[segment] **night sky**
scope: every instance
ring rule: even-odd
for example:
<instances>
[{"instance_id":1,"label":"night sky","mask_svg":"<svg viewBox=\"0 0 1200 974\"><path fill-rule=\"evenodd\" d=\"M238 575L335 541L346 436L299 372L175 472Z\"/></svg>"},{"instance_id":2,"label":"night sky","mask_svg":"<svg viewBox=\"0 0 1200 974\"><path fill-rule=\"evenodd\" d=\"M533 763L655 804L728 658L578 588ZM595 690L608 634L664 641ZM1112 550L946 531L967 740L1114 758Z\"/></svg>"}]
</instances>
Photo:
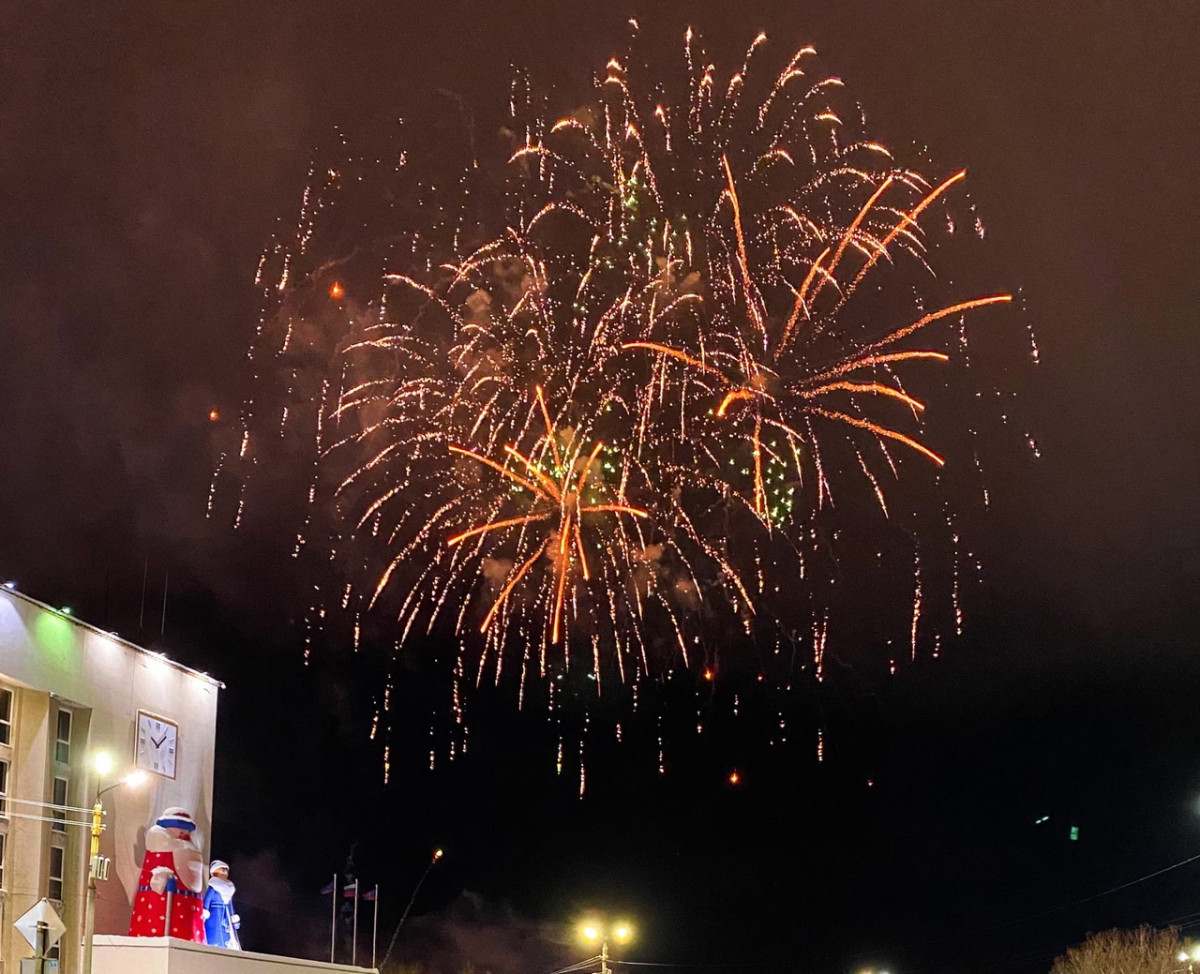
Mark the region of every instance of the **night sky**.
<instances>
[{"instance_id":1,"label":"night sky","mask_svg":"<svg viewBox=\"0 0 1200 974\"><path fill-rule=\"evenodd\" d=\"M248 948L322 955L322 887L353 845L364 882L383 884L388 933L436 843L449 853L427 881L399 944L401 958L454 974L468 961L499 974L538 974L578 955L561 931L585 907L631 915L641 933L628 958L712 970L1044 971L1063 947L1109 925L1200 921L1200 862L1101 897L1102 893L1200 852L1200 520L1200 407L1196 406L1200 141L1200 15L1191 3L1013 2L619 3L158 2L84 5L19 0L0 11L0 572L31 594L218 675L229 685L221 703L213 853L233 863ZM411 761L385 792L367 730L379 673L370 660L333 655L301 669L293 587L247 538L203 517L212 464L208 410L235 412L249 385L243 358L255 321L254 263L276 220L293 215L310 157L337 124L348 131L462 96L485 133L497 129L511 64L528 66L546 84L581 84L620 44L630 14L670 52L691 23L718 64L733 64L757 29L788 49L812 42L867 109L871 131L889 145L924 145L942 172L964 165L988 234L981 255L990 285L1020 295L1003 328L1034 327L1043 364L1015 380L1020 416L1042 451L988 470L992 518L982 543L986 583L962 645L882 681L847 677L855 689L834 707L828 759L818 770L801 750L698 748L662 778L637 746L598 755L585 800L555 776L538 719L484 706L471 757L428 773ZM745 773L736 789L724 777L734 761ZM170 595L161 639L164 572ZM139 626L143 567L149 591Z\"/></svg>"}]
</instances>

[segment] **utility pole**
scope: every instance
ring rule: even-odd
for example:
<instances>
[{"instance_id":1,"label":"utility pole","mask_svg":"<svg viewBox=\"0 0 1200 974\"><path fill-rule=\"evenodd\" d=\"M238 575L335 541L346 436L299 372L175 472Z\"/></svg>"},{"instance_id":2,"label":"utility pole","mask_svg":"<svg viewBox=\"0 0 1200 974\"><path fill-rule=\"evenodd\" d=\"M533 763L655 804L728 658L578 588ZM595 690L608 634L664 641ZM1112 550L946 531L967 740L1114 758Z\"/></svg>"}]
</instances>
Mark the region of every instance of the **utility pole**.
<instances>
[{"instance_id":1,"label":"utility pole","mask_svg":"<svg viewBox=\"0 0 1200 974\"><path fill-rule=\"evenodd\" d=\"M102 822L104 811L98 794L92 810L91 838L85 916L84 941L83 974L91 974L95 920L95 904L97 892L97 877L101 867L99 851L100 838L103 827Z\"/></svg>"},{"instance_id":2,"label":"utility pole","mask_svg":"<svg viewBox=\"0 0 1200 974\"><path fill-rule=\"evenodd\" d=\"M37 945L35 949L37 964L37 970L38 974L44 974L45 970L45 962L46 942L48 927L47 923L38 919L36 927L36 937Z\"/></svg>"}]
</instances>

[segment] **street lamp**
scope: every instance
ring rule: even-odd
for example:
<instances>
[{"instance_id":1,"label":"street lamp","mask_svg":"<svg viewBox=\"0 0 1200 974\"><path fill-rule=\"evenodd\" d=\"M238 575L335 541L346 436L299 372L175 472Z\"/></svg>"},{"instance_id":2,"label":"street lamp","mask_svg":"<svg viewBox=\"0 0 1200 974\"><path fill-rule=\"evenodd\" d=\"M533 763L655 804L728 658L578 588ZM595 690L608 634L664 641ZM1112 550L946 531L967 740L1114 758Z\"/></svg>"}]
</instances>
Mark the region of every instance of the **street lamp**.
<instances>
[{"instance_id":1,"label":"street lamp","mask_svg":"<svg viewBox=\"0 0 1200 974\"><path fill-rule=\"evenodd\" d=\"M605 923L593 920L586 920L579 925L579 933L584 942L591 944L600 943L601 949L600 955L601 967L600 974L611 974L608 966L609 956L609 944L610 940L616 943L623 944L628 942L633 936L632 926L626 922Z\"/></svg>"},{"instance_id":2,"label":"street lamp","mask_svg":"<svg viewBox=\"0 0 1200 974\"><path fill-rule=\"evenodd\" d=\"M112 772L113 760L110 752L100 751L93 756L92 765L97 775L97 788L95 802L92 810L91 841L85 915L83 974L91 974L95 919L95 904L97 889L97 879L102 870L99 843L103 827L104 810L101 799L108 792L124 785L136 787L143 783L148 777L144 771L135 770L109 786L101 788L103 777ZM105 878L108 872L104 868Z\"/></svg>"},{"instance_id":3,"label":"street lamp","mask_svg":"<svg viewBox=\"0 0 1200 974\"><path fill-rule=\"evenodd\" d=\"M444 850L440 847L435 847L433 851L429 862L417 883L407 904L385 952L380 968L385 968L403 925L408 916L410 911L425 880L434 867L444 857ZM333 945L333 936L331 931L331 956ZM374 960L374 944L373 946L373 962Z\"/></svg>"}]
</instances>

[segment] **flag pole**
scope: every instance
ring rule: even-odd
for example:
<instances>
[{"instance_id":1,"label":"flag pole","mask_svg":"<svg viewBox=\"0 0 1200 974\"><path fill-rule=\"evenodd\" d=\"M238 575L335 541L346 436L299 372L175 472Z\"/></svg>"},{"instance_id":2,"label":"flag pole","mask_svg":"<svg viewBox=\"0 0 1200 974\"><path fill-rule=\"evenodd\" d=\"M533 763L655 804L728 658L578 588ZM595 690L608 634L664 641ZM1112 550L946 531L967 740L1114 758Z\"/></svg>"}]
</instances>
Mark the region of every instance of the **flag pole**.
<instances>
[{"instance_id":1,"label":"flag pole","mask_svg":"<svg viewBox=\"0 0 1200 974\"><path fill-rule=\"evenodd\" d=\"M331 943L330 964L335 963L336 929L337 904L338 894L337 872L335 872L333 876L331 894L332 907L331 920Z\"/></svg>"},{"instance_id":2,"label":"flag pole","mask_svg":"<svg viewBox=\"0 0 1200 974\"><path fill-rule=\"evenodd\" d=\"M353 915L352 938L351 966L357 966L356 962L358 923L358 907L359 903L358 886L358 880L356 879L354 885L354 900Z\"/></svg>"},{"instance_id":3,"label":"flag pole","mask_svg":"<svg viewBox=\"0 0 1200 974\"><path fill-rule=\"evenodd\" d=\"M374 914L372 938L372 960L371 965L374 970L377 966L376 963L379 903L379 887L377 883L374 889Z\"/></svg>"}]
</instances>

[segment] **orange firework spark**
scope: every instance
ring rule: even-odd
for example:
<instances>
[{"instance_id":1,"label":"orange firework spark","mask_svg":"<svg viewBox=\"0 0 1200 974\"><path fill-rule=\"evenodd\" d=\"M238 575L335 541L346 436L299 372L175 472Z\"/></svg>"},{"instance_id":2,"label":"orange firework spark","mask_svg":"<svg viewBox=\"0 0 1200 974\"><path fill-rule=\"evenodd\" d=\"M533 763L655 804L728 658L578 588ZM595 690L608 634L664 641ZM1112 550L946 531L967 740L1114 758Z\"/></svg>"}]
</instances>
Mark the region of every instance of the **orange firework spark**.
<instances>
[{"instance_id":1,"label":"orange firework spark","mask_svg":"<svg viewBox=\"0 0 1200 974\"><path fill-rule=\"evenodd\" d=\"M504 519L492 519L450 537L447 543L451 546L469 538L557 518L557 553L554 559L555 582L550 637L551 644L558 644L562 638L562 623L568 579L577 563L583 582L591 580L582 530L586 514L623 514L639 518L649 518L649 511L623 503L586 503L584 494L589 475L604 445L598 441L587 458L564 466L559 458L557 448L553 448L554 466L560 474L557 482L544 473L536 462L509 445L504 448L506 453L520 461L544 487L544 491L502 465L464 448L452 447L454 451L473 458L500 472L512 483L531 490L542 500L550 502L550 509ZM497 612L535 561L547 549L548 540L539 545L535 553L507 578L499 597L492 603L480 631L486 631ZM554 445L555 437L540 387L537 397L547 424L545 442Z\"/></svg>"}]
</instances>

